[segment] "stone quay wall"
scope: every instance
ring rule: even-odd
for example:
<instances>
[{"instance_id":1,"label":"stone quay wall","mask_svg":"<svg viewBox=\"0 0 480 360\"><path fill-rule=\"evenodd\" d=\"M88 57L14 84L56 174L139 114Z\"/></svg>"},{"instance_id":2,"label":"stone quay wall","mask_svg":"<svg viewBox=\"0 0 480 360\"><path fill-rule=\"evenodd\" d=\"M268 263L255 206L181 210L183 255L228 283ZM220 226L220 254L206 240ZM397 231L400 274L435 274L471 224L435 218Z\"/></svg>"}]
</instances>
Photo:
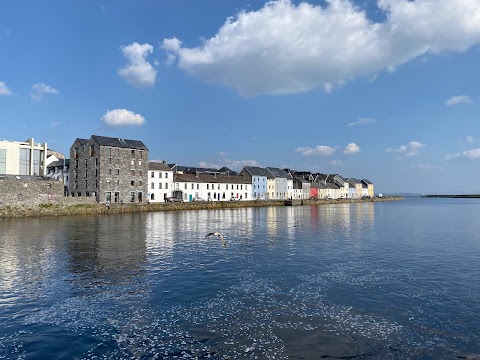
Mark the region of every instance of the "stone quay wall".
<instances>
[{"instance_id":1,"label":"stone quay wall","mask_svg":"<svg viewBox=\"0 0 480 360\"><path fill-rule=\"evenodd\" d=\"M74 200L96 199L95 198L77 197L68 197L66 202L52 202L42 203L37 206L4 206L0 205L0 218L32 217L33 216L56 216L114 214L141 212L172 211L184 211L216 209L228 209L250 207L285 206L285 201L279 200L261 200L226 202L199 202L177 203L157 203L153 204L143 203L110 204L107 206L106 204L75 202ZM292 202L291 206L300 206L353 203L402 200L402 197L385 197L383 198L347 200L296 200Z\"/></svg>"},{"instance_id":2,"label":"stone quay wall","mask_svg":"<svg viewBox=\"0 0 480 360\"><path fill-rule=\"evenodd\" d=\"M35 206L44 203L58 203L63 201L64 197L64 189L63 182L53 179L20 180L14 179L0 179L0 206Z\"/></svg>"}]
</instances>

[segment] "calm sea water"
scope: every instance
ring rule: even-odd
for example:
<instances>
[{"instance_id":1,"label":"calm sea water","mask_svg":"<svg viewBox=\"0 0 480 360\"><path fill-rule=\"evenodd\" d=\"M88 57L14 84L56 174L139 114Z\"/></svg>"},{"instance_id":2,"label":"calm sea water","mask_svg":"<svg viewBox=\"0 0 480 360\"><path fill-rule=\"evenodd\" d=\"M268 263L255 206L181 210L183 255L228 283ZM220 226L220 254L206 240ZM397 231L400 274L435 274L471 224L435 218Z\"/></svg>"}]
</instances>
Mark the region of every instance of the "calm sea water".
<instances>
[{"instance_id":1,"label":"calm sea water","mask_svg":"<svg viewBox=\"0 0 480 360\"><path fill-rule=\"evenodd\" d=\"M0 358L51 359L202 358L225 359L448 359L457 358L480 359L480 201L473 199L432 199L409 198L398 202L347 204L295 207L279 207L78 217L0 220ZM212 230L221 231L228 243L224 248L219 239L204 236Z\"/></svg>"}]
</instances>

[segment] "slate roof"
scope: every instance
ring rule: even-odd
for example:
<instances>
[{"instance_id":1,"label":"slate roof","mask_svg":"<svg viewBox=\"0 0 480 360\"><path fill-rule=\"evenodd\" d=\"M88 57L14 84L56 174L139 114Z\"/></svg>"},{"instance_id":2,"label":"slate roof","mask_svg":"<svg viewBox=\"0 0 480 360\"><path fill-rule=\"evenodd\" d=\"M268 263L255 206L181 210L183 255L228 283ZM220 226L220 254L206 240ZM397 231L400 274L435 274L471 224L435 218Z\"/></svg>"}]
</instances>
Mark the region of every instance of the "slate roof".
<instances>
[{"instance_id":1,"label":"slate roof","mask_svg":"<svg viewBox=\"0 0 480 360\"><path fill-rule=\"evenodd\" d=\"M219 171L218 169L212 168L193 167L187 166L183 166L175 164L169 164L173 171L180 172L182 172L191 174L200 173L218 173Z\"/></svg>"},{"instance_id":2,"label":"slate roof","mask_svg":"<svg viewBox=\"0 0 480 360\"><path fill-rule=\"evenodd\" d=\"M319 189L328 189L327 185L326 185L322 182L313 182L311 185L311 187Z\"/></svg>"},{"instance_id":3,"label":"slate roof","mask_svg":"<svg viewBox=\"0 0 480 360\"><path fill-rule=\"evenodd\" d=\"M250 166L245 166L244 168L246 172L253 176L260 176L270 178L272 177L272 174L265 168Z\"/></svg>"},{"instance_id":4,"label":"slate roof","mask_svg":"<svg viewBox=\"0 0 480 360\"><path fill-rule=\"evenodd\" d=\"M66 168L67 167L70 165L70 159L65 159L65 162L62 160L54 161L47 166L47 168L59 167L63 167L65 163Z\"/></svg>"},{"instance_id":5,"label":"slate roof","mask_svg":"<svg viewBox=\"0 0 480 360\"><path fill-rule=\"evenodd\" d=\"M148 170L152 170L167 171L172 171L172 170L168 165L163 162L155 161L149 161L148 164Z\"/></svg>"},{"instance_id":6,"label":"slate roof","mask_svg":"<svg viewBox=\"0 0 480 360\"><path fill-rule=\"evenodd\" d=\"M76 138L75 142L79 142L81 144L79 145L85 146L88 141L88 139L78 138Z\"/></svg>"},{"instance_id":7,"label":"slate roof","mask_svg":"<svg viewBox=\"0 0 480 360\"><path fill-rule=\"evenodd\" d=\"M282 169L271 167L267 167L268 171L276 178L280 178L291 179L292 177L291 175L284 170Z\"/></svg>"},{"instance_id":8,"label":"slate roof","mask_svg":"<svg viewBox=\"0 0 480 360\"><path fill-rule=\"evenodd\" d=\"M367 179L362 179L361 181L368 185L372 185L374 184Z\"/></svg>"},{"instance_id":9,"label":"slate roof","mask_svg":"<svg viewBox=\"0 0 480 360\"><path fill-rule=\"evenodd\" d=\"M95 135L91 135L91 139L101 146L106 146L122 148L134 149L145 150L149 150L142 141L136 140L132 140L120 138L107 137Z\"/></svg>"},{"instance_id":10,"label":"slate roof","mask_svg":"<svg viewBox=\"0 0 480 360\"><path fill-rule=\"evenodd\" d=\"M230 176L224 175L202 174L197 174L199 175L185 173L181 174L176 173L174 176L174 182L179 182L202 183L213 183L236 184L250 184L252 183L243 177L245 176Z\"/></svg>"}]
</instances>

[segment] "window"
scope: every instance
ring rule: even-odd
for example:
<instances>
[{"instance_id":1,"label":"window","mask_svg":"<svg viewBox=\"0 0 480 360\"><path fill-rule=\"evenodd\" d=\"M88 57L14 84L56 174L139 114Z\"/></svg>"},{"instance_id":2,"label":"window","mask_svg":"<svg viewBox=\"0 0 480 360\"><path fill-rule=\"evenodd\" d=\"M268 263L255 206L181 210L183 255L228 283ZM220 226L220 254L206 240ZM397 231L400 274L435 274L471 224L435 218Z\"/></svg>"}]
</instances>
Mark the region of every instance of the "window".
<instances>
[{"instance_id":1,"label":"window","mask_svg":"<svg viewBox=\"0 0 480 360\"><path fill-rule=\"evenodd\" d=\"M159 172L159 178L162 178L162 172Z\"/></svg>"},{"instance_id":2,"label":"window","mask_svg":"<svg viewBox=\"0 0 480 360\"><path fill-rule=\"evenodd\" d=\"M130 170L130 175L135 176L135 170L133 169Z\"/></svg>"},{"instance_id":3,"label":"window","mask_svg":"<svg viewBox=\"0 0 480 360\"><path fill-rule=\"evenodd\" d=\"M162 183L159 183L159 189L162 189Z\"/></svg>"},{"instance_id":4,"label":"window","mask_svg":"<svg viewBox=\"0 0 480 360\"><path fill-rule=\"evenodd\" d=\"M198 182L196 186L197 190L199 190L199 186Z\"/></svg>"},{"instance_id":5,"label":"window","mask_svg":"<svg viewBox=\"0 0 480 360\"><path fill-rule=\"evenodd\" d=\"M106 151L107 156L111 156L112 152L112 148L110 147L108 147L107 146Z\"/></svg>"},{"instance_id":6,"label":"window","mask_svg":"<svg viewBox=\"0 0 480 360\"><path fill-rule=\"evenodd\" d=\"M226 190L228 190L228 184L226 184Z\"/></svg>"},{"instance_id":7,"label":"window","mask_svg":"<svg viewBox=\"0 0 480 360\"><path fill-rule=\"evenodd\" d=\"M105 201L108 203L112 202L111 201L111 192L105 192Z\"/></svg>"},{"instance_id":8,"label":"window","mask_svg":"<svg viewBox=\"0 0 480 360\"><path fill-rule=\"evenodd\" d=\"M116 155L119 156L120 154L120 150L118 147L116 150Z\"/></svg>"},{"instance_id":9,"label":"window","mask_svg":"<svg viewBox=\"0 0 480 360\"><path fill-rule=\"evenodd\" d=\"M186 191L187 187L187 183L184 184L184 188Z\"/></svg>"},{"instance_id":10,"label":"window","mask_svg":"<svg viewBox=\"0 0 480 360\"><path fill-rule=\"evenodd\" d=\"M139 176L143 176L143 170L138 170L138 174Z\"/></svg>"},{"instance_id":11,"label":"window","mask_svg":"<svg viewBox=\"0 0 480 360\"><path fill-rule=\"evenodd\" d=\"M154 192L153 194L152 192L150 199L151 197L151 200L155 200Z\"/></svg>"},{"instance_id":12,"label":"window","mask_svg":"<svg viewBox=\"0 0 480 360\"><path fill-rule=\"evenodd\" d=\"M151 172L151 178L154 178L154 172Z\"/></svg>"},{"instance_id":13,"label":"window","mask_svg":"<svg viewBox=\"0 0 480 360\"><path fill-rule=\"evenodd\" d=\"M131 203L135 202L135 192L130 192L130 202L133 202Z\"/></svg>"},{"instance_id":14,"label":"window","mask_svg":"<svg viewBox=\"0 0 480 360\"><path fill-rule=\"evenodd\" d=\"M135 181L133 180L131 180L131 186L135 186Z\"/></svg>"},{"instance_id":15,"label":"window","mask_svg":"<svg viewBox=\"0 0 480 360\"><path fill-rule=\"evenodd\" d=\"M115 180L115 185L118 186L120 185L120 181L119 180Z\"/></svg>"},{"instance_id":16,"label":"window","mask_svg":"<svg viewBox=\"0 0 480 360\"><path fill-rule=\"evenodd\" d=\"M107 163L110 164L112 163L112 158L107 158Z\"/></svg>"},{"instance_id":17,"label":"window","mask_svg":"<svg viewBox=\"0 0 480 360\"><path fill-rule=\"evenodd\" d=\"M165 189L168 189L168 183L165 183Z\"/></svg>"},{"instance_id":18,"label":"window","mask_svg":"<svg viewBox=\"0 0 480 360\"><path fill-rule=\"evenodd\" d=\"M95 165L97 168L98 164L98 158L95 158Z\"/></svg>"},{"instance_id":19,"label":"window","mask_svg":"<svg viewBox=\"0 0 480 360\"><path fill-rule=\"evenodd\" d=\"M135 166L135 160L131 160L131 166Z\"/></svg>"},{"instance_id":20,"label":"window","mask_svg":"<svg viewBox=\"0 0 480 360\"><path fill-rule=\"evenodd\" d=\"M115 175L120 175L120 169L115 169Z\"/></svg>"},{"instance_id":21,"label":"window","mask_svg":"<svg viewBox=\"0 0 480 360\"><path fill-rule=\"evenodd\" d=\"M245 199L247 199L247 193L245 193Z\"/></svg>"},{"instance_id":22,"label":"window","mask_svg":"<svg viewBox=\"0 0 480 360\"><path fill-rule=\"evenodd\" d=\"M6 174L6 149L0 149L0 174Z\"/></svg>"},{"instance_id":23,"label":"window","mask_svg":"<svg viewBox=\"0 0 480 360\"><path fill-rule=\"evenodd\" d=\"M119 158L116 158L115 160L115 164L118 165L119 165Z\"/></svg>"},{"instance_id":24,"label":"window","mask_svg":"<svg viewBox=\"0 0 480 360\"><path fill-rule=\"evenodd\" d=\"M209 184L206 184L206 187L208 191L209 189Z\"/></svg>"},{"instance_id":25,"label":"window","mask_svg":"<svg viewBox=\"0 0 480 360\"><path fill-rule=\"evenodd\" d=\"M74 148L74 158L77 159L78 159L79 155L79 148L75 147L77 148Z\"/></svg>"},{"instance_id":26,"label":"window","mask_svg":"<svg viewBox=\"0 0 480 360\"><path fill-rule=\"evenodd\" d=\"M111 180L106 180L107 186L111 186Z\"/></svg>"},{"instance_id":27,"label":"window","mask_svg":"<svg viewBox=\"0 0 480 360\"><path fill-rule=\"evenodd\" d=\"M88 165L88 159L85 159L85 167L89 166Z\"/></svg>"},{"instance_id":28,"label":"window","mask_svg":"<svg viewBox=\"0 0 480 360\"><path fill-rule=\"evenodd\" d=\"M131 150L131 157L134 158L135 156L135 150Z\"/></svg>"},{"instance_id":29,"label":"window","mask_svg":"<svg viewBox=\"0 0 480 360\"><path fill-rule=\"evenodd\" d=\"M139 158L143 158L143 150L140 150L139 153Z\"/></svg>"},{"instance_id":30,"label":"window","mask_svg":"<svg viewBox=\"0 0 480 360\"><path fill-rule=\"evenodd\" d=\"M220 190L220 184L218 184L217 189Z\"/></svg>"},{"instance_id":31,"label":"window","mask_svg":"<svg viewBox=\"0 0 480 360\"><path fill-rule=\"evenodd\" d=\"M240 185L240 189L243 190L243 185Z\"/></svg>"},{"instance_id":32,"label":"window","mask_svg":"<svg viewBox=\"0 0 480 360\"><path fill-rule=\"evenodd\" d=\"M137 186L142 186L143 184L142 180L138 180L140 181L137 181Z\"/></svg>"},{"instance_id":33,"label":"window","mask_svg":"<svg viewBox=\"0 0 480 360\"><path fill-rule=\"evenodd\" d=\"M142 165L142 161L140 160L138 160L138 166L141 166Z\"/></svg>"},{"instance_id":34,"label":"window","mask_svg":"<svg viewBox=\"0 0 480 360\"><path fill-rule=\"evenodd\" d=\"M92 158L95 154L94 147L93 145L90 145L90 155Z\"/></svg>"},{"instance_id":35,"label":"window","mask_svg":"<svg viewBox=\"0 0 480 360\"><path fill-rule=\"evenodd\" d=\"M108 175L112 175L112 170L110 167L108 170Z\"/></svg>"},{"instance_id":36,"label":"window","mask_svg":"<svg viewBox=\"0 0 480 360\"><path fill-rule=\"evenodd\" d=\"M165 173L165 178L168 178L168 173Z\"/></svg>"},{"instance_id":37,"label":"window","mask_svg":"<svg viewBox=\"0 0 480 360\"><path fill-rule=\"evenodd\" d=\"M191 187L191 189L194 190L194 184L192 182Z\"/></svg>"},{"instance_id":38,"label":"window","mask_svg":"<svg viewBox=\"0 0 480 360\"><path fill-rule=\"evenodd\" d=\"M151 189L155 189L155 185L152 181L151 185Z\"/></svg>"},{"instance_id":39,"label":"window","mask_svg":"<svg viewBox=\"0 0 480 360\"><path fill-rule=\"evenodd\" d=\"M20 149L19 168L19 175L30 175L30 160L31 154L29 149Z\"/></svg>"}]
</instances>

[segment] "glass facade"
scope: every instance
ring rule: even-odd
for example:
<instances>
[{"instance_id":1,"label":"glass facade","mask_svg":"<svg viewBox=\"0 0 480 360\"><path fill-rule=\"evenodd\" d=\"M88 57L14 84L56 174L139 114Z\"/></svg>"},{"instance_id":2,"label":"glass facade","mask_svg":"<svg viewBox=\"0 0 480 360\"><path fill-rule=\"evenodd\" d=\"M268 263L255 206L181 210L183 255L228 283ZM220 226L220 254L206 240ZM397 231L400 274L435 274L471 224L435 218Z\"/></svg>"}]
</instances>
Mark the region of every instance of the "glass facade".
<instances>
[{"instance_id":1,"label":"glass facade","mask_svg":"<svg viewBox=\"0 0 480 360\"><path fill-rule=\"evenodd\" d=\"M30 149L22 149L21 147L20 151L19 164L19 175L30 175L31 152Z\"/></svg>"},{"instance_id":2,"label":"glass facade","mask_svg":"<svg viewBox=\"0 0 480 360\"><path fill-rule=\"evenodd\" d=\"M6 150L4 149L0 149L0 174L6 174Z\"/></svg>"}]
</instances>

